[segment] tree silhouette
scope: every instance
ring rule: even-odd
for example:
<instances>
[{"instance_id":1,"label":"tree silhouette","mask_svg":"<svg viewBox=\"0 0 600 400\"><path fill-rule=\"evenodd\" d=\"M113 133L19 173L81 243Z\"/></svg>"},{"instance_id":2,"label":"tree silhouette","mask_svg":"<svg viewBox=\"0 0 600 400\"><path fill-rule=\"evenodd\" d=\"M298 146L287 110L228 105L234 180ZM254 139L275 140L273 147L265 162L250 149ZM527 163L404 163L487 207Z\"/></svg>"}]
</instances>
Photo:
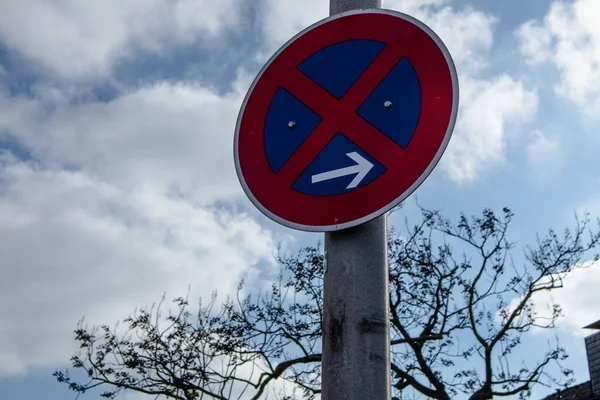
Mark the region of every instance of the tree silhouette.
<instances>
[{"instance_id":1,"label":"tree silhouette","mask_svg":"<svg viewBox=\"0 0 600 400\"><path fill-rule=\"evenodd\" d=\"M446 400L460 395L478 399L517 395L526 399L534 385L565 386L572 383L572 372L562 364L568 356L557 340L534 360L523 360L515 350L521 346L524 335L532 329L552 329L561 314L561 306L552 303L549 315L541 315L535 304L535 293L561 288L566 275L575 269L593 265L599 258L588 254L600 241L599 229L592 229L588 214L560 235L552 230L523 249L522 261L513 260L515 244L506 237L514 214L506 208L497 214L488 208L475 217L460 216L454 224L438 212L422 209L422 221L411 227L407 222L402 231L392 230L389 235L391 364L394 399L427 398ZM126 328L103 326L88 328L81 322L74 333L80 349L72 359L72 368L86 373L88 379L76 380L67 371L55 371L55 377L79 395L98 386L109 388L101 396L114 399L123 389L157 397L182 400L217 399L315 399L320 392L320 372L323 298L323 253L318 245L303 248L293 255L277 255L282 270L270 290L244 295L244 282L240 282L236 298L228 298L217 310L215 294L207 305L200 303L197 312L191 313L187 299L175 298L175 310L164 314L160 304L136 312L125 321Z\"/></svg>"}]
</instances>

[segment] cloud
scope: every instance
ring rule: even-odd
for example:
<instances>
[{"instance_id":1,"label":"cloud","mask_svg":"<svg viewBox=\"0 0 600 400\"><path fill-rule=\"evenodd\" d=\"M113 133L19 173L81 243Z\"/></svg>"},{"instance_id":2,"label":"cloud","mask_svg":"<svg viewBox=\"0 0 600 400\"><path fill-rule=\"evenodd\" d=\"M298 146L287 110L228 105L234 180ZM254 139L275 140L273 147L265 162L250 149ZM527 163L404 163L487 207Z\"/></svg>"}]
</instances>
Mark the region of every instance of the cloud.
<instances>
[{"instance_id":1,"label":"cloud","mask_svg":"<svg viewBox=\"0 0 600 400\"><path fill-rule=\"evenodd\" d=\"M55 1L51 3L33 2L26 9L17 1L9 14L21 24L4 24L5 14L0 15L0 41L38 63L62 80L31 85L23 95L0 89L0 223L0 273L0 336L0 375L24 373L34 366L64 366L73 352L72 331L82 315L91 323L113 323L136 308L158 300L164 291L170 297L184 294L190 284L192 297L207 296L216 289L225 294L231 292L242 275L256 276L270 269L275 242L274 235L242 211L237 211L243 195L233 168L233 136L236 117L249 80L242 70L229 92L222 94L198 84L160 81L124 90L106 102L94 98L88 79L109 80L112 67L136 50L167 52L171 46L222 36L224 27L236 28L235 0L221 2L153 0L141 3Z\"/></svg>"},{"instance_id":2,"label":"cloud","mask_svg":"<svg viewBox=\"0 0 600 400\"><path fill-rule=\"evenodd\" d=\"M471 181L477 178L482 171L504 160L507 141L519 133L519 124L532 120L537 109L537 95L526 89L522 83L507 75L502 75L489 80L473 79L465 76L461 82L461 100L456 128L447 151L442 160L441 164L455 181Z\"/></svg>"},{"instance_id":3,"label":"cloud","mask_svg":"<svg viewBox=\"0 0 600 400\"><path fill-rule=\"evenodd\" d=\"M0 103L3 113L0 117L0 130L27 148L36 159L44 163L75 167L124 188L132 187L147 188L151 186L160 191L174 191L204 203L241 194L233 166L233 135L236 117L241 101L241 93L235 92L221 96L201 86L160 82L125 93L109 102L70 102L70 93L43 89L35 98L13 97L0 93Z\"/></svg>"},{"instance_id":4,"label":"cloud","mask_svg":"<svg viewBox=\"0 0 600 400\"><path fill-rule=\"evenodd\" d=\"M109 76L116 63L138 51L155 52L161 53L171 45L183 44L206 43L225 29L236 29L240 22L238 13L241 8L241 0L223 0L216 2L205 0L151 0L147 1L91 0L61 0L55 1L33 0L25 2L18 0L4 0L0 15L0 40L9 48L15 50L27 59L38 63L46 70L60 78L74 80Z\"/></svg>"},{"instance_id":5,"label":"cloud","mask_svg":"<svg viewBox=\"0 0 600 400\"><path fill-rule=\"evenodd\" d=\"M530 20L519 27L515 33L520 41L519 45L521 54L526 56L525 62L528 64L533 66L550 60L551 56L550 50L552 43L552 37L551 33L536 21Z\"/></svg>"},{"instance_id":6,"label":"cloud","mask_svg":"<svg viewBox=\"0 0 600 400\"><path fill-rule=\"evenodd\" d=\"M414 0L391 0L386 3L386 7L408 14L420 20L430 27L443 41L448 48L456 65L459 74L471 76L485 69L488 65L486 58L493 45L493 28L497 21L495 17L484 12L468 7L458 9L448 5L449 1L441 0L418 1Z\"/></svg>"},{"instance_id":7,"label":"cloud","mask_svg":"<svg viewBox=\"0 0 600 400\"><path fill-rule=\"evenodd\" d=\"M547 174L552 171L556 171L561 166L565 159L564 151L564 147L561 147L560 141L558 137L545 134L539 131L536 131L532 133L533 139L527 146L527 156L529 164L539 172L543 172Z\"/></svg>"},{"instance_id":8,"label":"cloud","mask_svg":"<svg viewBox=\"0 0 600 400\"><path fill-rule=\"evenodd\" d=\"M262 26L263 43L265 51L259 53L259 59L264 62L282 45L303 29L329 15L328 2L319 0L306 0L301 2L297 2L292 0L261 0L260 3L259 15Z\"/></svg>"},{"instance_id":9,"label":"cloud","mask_svg":"<svg viewBox=\"0 0 600 400\"><path fill-rule=\"evenodd\" d=\"M508 74L493 75L488 72L490 55L493 50L494 38L493 31L498 18L470 7L459 9L449 6L447 1L432 1L425 4L414 1L389 1L400 11L406 12L421 20L436 32L447 46L456 65L459 77L459 111L454 133L440 166L446 170L450 178L457 182L467 182L476 180L481 174L504 160L508 142L522 133L522 125L532 120L537 112L538 98L534 90L525 86L521 81Z\"/></svg>"},{"instance_id":10,"label":"cloud","mask_svg":"<svg viewBox=\"0 0 600 400\"><path fill-rule=\"evenodd\" d=\"M596 264L586 263L586 267L574 270L564 278L563 287L551 291L539 292L534 296L534 303L540 318L551 316L550 304L559 304L562 309L562 317L557 321L556 326L561 329L565 330L576 337L581 337L590 334L590 332L582 328L600 319L600 315L597 306L600 302L600 292L596 289L600 283L600 264ZM536 328L535 332L541 333L542 329Z\"/></svg>"},{"instance_id":11,"label":"cloud","mask_svg":"<svg viewBox=\"0 0 600 400\"><path fill-rule=\"evenodd\" d=\"M569 3L560 1L553 2L543 20L531 20L525 23L516 31L516 35L520 42L520 52L532 66L538 66L544 63L548 63L556 68L560 75L560 80L555 86L555 91L561 96L574 102L585 110L595 112L600 111L600 30L596 27L600 26L600 3L594 0L578 0Z\"/></svg>"},{"instance_id":12,"label":"cloud","mask_svg":"<svg viewBox=\"0 0 600 400\"><path fill-rule=\"evenodd\" d=\"M0 92L0 142L10 150L0 150L0 252L3 256L0 285L0 320L5 321L0 331L3 339L0 349L0 375L25 372L32 366L62 366L73 352L72 332L78 319L85 315L89 323L112 323L132 312L134 308L158 300L165 290L168 296L183 295L190 284L193 296L208 296L213 289L229 294L243 274L256 275L270 265L276 242L272 232L264 229L245 213L214 206L227 203L235 210L243 196L233 168L232 145L235 120L247 78L241 73L232 92L220 95L200 85L160 82L122 93L111 101L103 102L87 98L85 90L68 86L53 87L35 86L27 97Z\"/></svg>"},{"instance_id":13,"label":"cloud","mask_svg":"<svg viewBox=\"0 0 600 400\"><path fill-rule=\"evenodd\" d=\"M242 275L255 269L258 263L269 262L275 243L271 235L245 214L233 214L225 209L208 209L195 206L188 201L155 191L126 190L82 172L43 168L31 162L20 162L5 151L0 159L0 252L3 256L0 286L0 318L3 322L0 349L0 374L23 372L30 366L66 363L73 350L71 340L76 321L84 315L92 323L112 323L132 312L134 308L158 300L165 290L169 296L184 295L189 284L195 295L207 296L215 289L228 294Z\"/></svg>"}]
</instances>

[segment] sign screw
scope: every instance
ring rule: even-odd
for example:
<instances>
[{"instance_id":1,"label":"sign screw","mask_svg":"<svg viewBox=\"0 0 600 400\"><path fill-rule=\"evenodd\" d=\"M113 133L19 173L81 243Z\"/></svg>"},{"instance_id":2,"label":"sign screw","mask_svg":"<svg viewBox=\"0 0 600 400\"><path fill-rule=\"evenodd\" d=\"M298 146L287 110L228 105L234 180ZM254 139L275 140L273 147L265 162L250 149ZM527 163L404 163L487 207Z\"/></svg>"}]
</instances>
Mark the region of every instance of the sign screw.
<instances>
[{"instance_id":1,"label":"sign screw","mask_svg":"<svg viewBox=\"0 0 600 400\"><path fill-rule=\"evenodd\" d=\"M390 101L386 101L384 102L384 106L386 109L390 109L392 106L392 102Z\"/></svg>"},{"instance_id":2,"label":"sign screw","mask_svg":"<svg viewBox=\"0 0 600 400\"><path fill-rule=\"evenodd\" d=\"M288 128L292 129L296 127L296 123L293 121L289 121L288 124Z\"/></svg>"}]
</instances>

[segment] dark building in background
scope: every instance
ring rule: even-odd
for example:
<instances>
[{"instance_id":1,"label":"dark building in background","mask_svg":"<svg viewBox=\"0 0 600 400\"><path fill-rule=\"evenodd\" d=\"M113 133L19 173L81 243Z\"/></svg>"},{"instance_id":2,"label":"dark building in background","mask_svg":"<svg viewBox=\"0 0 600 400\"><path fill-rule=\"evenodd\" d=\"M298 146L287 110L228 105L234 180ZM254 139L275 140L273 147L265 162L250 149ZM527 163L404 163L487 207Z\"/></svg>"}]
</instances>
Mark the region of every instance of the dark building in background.
<instances>
[{"instance_id":1,"label":"dark building in background","mask_svg":"<svg viewBox=\"0 0 600 400\"><path fill-rule=\"evenodd\" d=\"M597 330L597 332L585 338L588 362L590 374L590 379L592 391L595 395L600 396L600 320L584 328Z\"/></svg>"},{"instance_id":2,"label":"dark building in background","mask_svg":"<svg viewBox=\"0 0 600 400\"><path fill-rule=\"evenodd\" d=\"M590 377L590 381L584 383L562 391L544 398L543 400L600 400L600 320L583 328L585 329L592 329L598 331L585 338L585 343Z\"/></svg>"}]
</instances>

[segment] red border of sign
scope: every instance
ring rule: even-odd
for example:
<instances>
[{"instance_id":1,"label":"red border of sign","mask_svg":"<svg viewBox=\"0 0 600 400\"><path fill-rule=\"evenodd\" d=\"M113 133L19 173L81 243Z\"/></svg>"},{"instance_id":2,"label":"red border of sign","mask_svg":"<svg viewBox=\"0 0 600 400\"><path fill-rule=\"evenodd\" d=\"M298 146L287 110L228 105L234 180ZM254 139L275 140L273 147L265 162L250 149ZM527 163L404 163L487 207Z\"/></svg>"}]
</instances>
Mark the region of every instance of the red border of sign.
<instances>
[{"instance_id":1,"label":"red border of sign","mask_svg":"<svg viewBox=\"0 0 600 400\"><path fill-rule=\"evenodd\" d=\"M288 227L309 231L330 231L348 228L368 221L386 212L404 200L425 180L440 159L448 143L456 120L458 101L458 80L454 64L447 49L434 32L421 22L404 14L388 10L366 10L350 12L327 18L305 29L283 46L267 63L255 79L245 98L237 122L234 144L234 156L239 179L250 200L268 217ZM340 118L334 98L323 94L315 84L295 69L302 61L319 50L334 43L353 39L371 39L386 43L386 47L363 75L372 74L363 80L381 79L402 56L406 56L415 69L421 85L422 103L420 118L415 132L407 149L402 149L382 134L374 140L372 135L367 139L356 131L370 128L355 119ZM368 185L344 194L332 196L312 196L294 191L290 186L331 137L316 131L333 130L340 131L387 168L386 172ZM276 91L282 85L294 95L299 92L317 108L329 112L330 117L322 122L279 173L275 174L269 166L264 149L264 126L268 108ZM341 101L355 102L352 109L357 109L374 85L361 83L362 76Z\"/></svg>"}]
</instances>

